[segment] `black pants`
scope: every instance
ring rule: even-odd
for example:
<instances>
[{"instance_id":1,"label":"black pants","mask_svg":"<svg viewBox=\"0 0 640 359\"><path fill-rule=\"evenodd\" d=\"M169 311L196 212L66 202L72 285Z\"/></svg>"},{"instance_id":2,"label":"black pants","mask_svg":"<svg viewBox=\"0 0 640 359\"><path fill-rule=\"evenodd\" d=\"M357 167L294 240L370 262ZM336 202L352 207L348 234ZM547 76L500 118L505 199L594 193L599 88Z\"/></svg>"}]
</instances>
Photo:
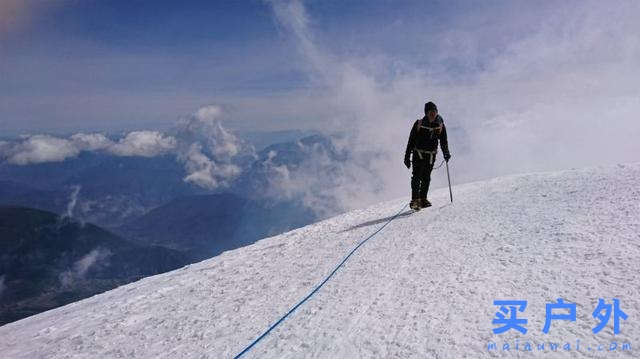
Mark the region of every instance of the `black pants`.
<instances>
[{"instance_id":1,"label":"black pants","mask_svg":"<svg viewBox=\"0 0 640 359\"><path fill-rule=\"evenodd\" d=\"M413 169L412 174L411 183L412 195L412 199L426 199L430 183L430 179L431 173L433 169L433 163L430 162L430 156L424 156L427 158L421 159L414 157L412 164Z\"/></svg>"}]
</instances>

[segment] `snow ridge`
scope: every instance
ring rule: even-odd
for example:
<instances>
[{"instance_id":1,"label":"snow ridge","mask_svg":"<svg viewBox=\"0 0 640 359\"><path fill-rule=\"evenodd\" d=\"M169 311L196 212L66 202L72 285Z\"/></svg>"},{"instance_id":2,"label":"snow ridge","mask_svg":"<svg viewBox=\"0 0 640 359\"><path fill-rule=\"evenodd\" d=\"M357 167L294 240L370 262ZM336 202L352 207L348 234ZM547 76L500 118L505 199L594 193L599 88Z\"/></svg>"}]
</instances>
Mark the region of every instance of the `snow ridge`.
<instances>
[{"instance_id":1,"label":"snow ridge","mask_svg":"<svg viewBox=\"0 0 640 359\"><path fill-rule=\"evenodd\" d=\"M235 358L239 358L247 352L281 322L320 289L350 257L356 250L371 238L373 237L392 221L401 214L408 204L405 204L396 215L392 217L383 225L377 230L359 243L334 269L319 285L304 298L300 301L290 310L275 323L271 326L260 336L238 354Z\"/></svg>"},{"instance_id":2,"label":"snow ridge","mask_svg":"<svg viewBox=\"0 0 640 359\"><path fill-rule=\"evenodd\" d=\"M600 352L587 350L587 346L616 342L640 345L640 179L640 163L542 173L531 173L454 186L455 203L450 203L447 187L431 192L432 207L410 215L400 215L350 257L323 287L242 357L247 358L476 358L501 356L600 357L616 354L622 357L637 357L636 351ZM232 358L326 277L351 249L389 219L409 199L400 198L356 210L236 249L181 269L147 278L86 299L0 327L0 358ZM526 335L513 330L494 335L492 320L498 312L493 300L527 300L528 306L518 316L528 319ZM601 297L608 303L616 297L629 319L620 321L620 333L614 334L611 322L598 334L591 332L597 323L591 315ZM545 322L545 305L558 299L577 304L577 321L553 321L548 335L542 332ZM516 343L574 343L580 339L580 350L532 352L515 351ZM511 352L487 349L491 343L511 344Z\"/></svg>"}]
</instances>

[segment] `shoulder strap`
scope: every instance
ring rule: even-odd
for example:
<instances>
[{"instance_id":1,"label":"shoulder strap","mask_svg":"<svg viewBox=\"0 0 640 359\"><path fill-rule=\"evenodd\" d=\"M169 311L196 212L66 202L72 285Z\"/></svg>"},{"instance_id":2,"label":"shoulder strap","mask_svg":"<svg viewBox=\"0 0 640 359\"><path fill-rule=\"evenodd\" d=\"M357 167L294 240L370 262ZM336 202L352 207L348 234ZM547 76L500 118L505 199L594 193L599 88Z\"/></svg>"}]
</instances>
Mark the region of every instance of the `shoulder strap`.
<instances>
[{"instance_id":1,"label":"shoulder strap","mask_svg":"<svg viewBox=\"0 0 640 359\"><path fill-rule=\"evenodd\" d=\"M442 130L443 126L444 123L442 118L438 115L434 121L437 125L436 127L422 126L422 119L418 119L416 122L417 129L415 131L419 132L421 127L424 128L429 131L437 131L438 135ZM433 132L428 132L431 133Z\"/></svg>"}]
</instances>

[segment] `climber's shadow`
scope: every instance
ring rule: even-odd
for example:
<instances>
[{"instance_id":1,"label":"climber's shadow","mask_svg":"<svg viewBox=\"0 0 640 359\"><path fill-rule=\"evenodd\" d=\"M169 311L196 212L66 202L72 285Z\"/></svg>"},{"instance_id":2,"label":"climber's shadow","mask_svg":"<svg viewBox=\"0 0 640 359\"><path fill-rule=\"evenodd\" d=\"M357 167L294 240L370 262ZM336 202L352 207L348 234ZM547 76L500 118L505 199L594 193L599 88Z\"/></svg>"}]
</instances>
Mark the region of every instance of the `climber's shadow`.
<instances>
[{"instance_id":1,"label":"climber's shadow","mask_svg":"<svg viewBox=\"0 0 640 359\"><path fill-rule=\"evenodd\" d=\"M396 218L407 216L417 212L413 210L409 210L404 212L397 215L390 216L383 218L369 221L361 223L346 229L339 232L337 233L341 233L353 230L359 228L373 225L389 221L395 217Z\"/></svg>"}]
</instances>

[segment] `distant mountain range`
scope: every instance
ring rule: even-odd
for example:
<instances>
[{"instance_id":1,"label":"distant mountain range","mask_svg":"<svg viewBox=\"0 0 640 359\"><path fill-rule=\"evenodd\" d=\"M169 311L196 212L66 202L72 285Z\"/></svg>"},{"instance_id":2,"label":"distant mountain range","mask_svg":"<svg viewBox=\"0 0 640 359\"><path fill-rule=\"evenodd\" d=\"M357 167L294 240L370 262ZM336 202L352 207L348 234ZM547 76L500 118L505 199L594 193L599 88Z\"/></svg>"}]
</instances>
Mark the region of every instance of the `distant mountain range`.
<instances>
[{"instance_id":1,"label":"distant mountain range","mask_svg":"<svg viewBox=\"0 0 640 359\"><path fill-rule=\"evenodd\" d=\"M23 166L0 163L0 325L83 298L149 275L159 273L214 256L224 251L248 245L259 239L277 234L315 222L319 217L298 198L278 198L264 196L271 186L273 166L285 166L293 171L313 154L319 152L335 161L345 161L345 156L335 149L330 138L318 134L268 146L256 154L239 160L244 172L228 187L213 191L204 189L183 181L184 169L172 156L144 157L119 157L103 153L83 152L77 157L61 162L34 164Z\"/></svg>"},{"instance_id":2,"label":"distant mountain range","mask_svg":"<svg viewBox=\"0 0 640 359\"><path fill-rule=\"evenodd\" d=\"M264 199L262 195L270 186L270 166L287 166L294 169L314 150L329 154L332 161L343 161L345 156L336 151L329 136L313 135L299 139L270 145L253 155L239 156L236 161L242 172L227 188L221 187L213 190L202 188L184 181L185 173L184 167L171 155L152 157L122 157L100 152L81 152L77 157L58 162L23 165L0 163L0 205L10 205L37 208L63 214L69 212L76 219L96 224L108 229L116 229L156 208L182 197L217 194L231 192L241 197L256 200ZM269 203L273 202L274 198L268 198Z\"/></svg>"},{"instance_id":3,"label":"distant mountain range","mask_svg":"<svg viewBox=\"0 0 640 359\"><path fill-rule=\"evenodd\" d=\"M231 193L182 197L161 206L115 230L121 235L147 245L158 245L186 252L196 261L212 257L224 251L244 246L266 236L278 234L291 229L306 225L315 219L312 212L293 202L278 202L270 205L264 202L248 200Z\"/></svg>"},{"instance_id":4,"label":"distant mountain range","mask_svg":"<svg viewBox=\"0 0 640 359\"><path fill-rule=\"evenodd\" d=\"M158 246L146 245L126 240L93 224L82 224L47 211L22 207L0 206L0 325L69 303L147 276L173 270L189 263L191 259L182 252Z\"/></svg>"},{"instance_id":5,"label":"distant mountain range","mask_svg":"<svg viewBox=\"0 0 640 359\"><path fill-rule=\"evenodd\" d=\"M107 228L121 225L131 217L142 215L150 209L163 204L178 196L205 193L203 189L183 181L184 169L170 156L160 156L151 158L139 157L119 157L102 153L82 152L78 157L61 162L23 165L0 164L0 181L12 188L0 190L0 204L8 204L39 208L62 214L67 212L74 190L78 189L77 201L72 209L74 218L95 223Z\"/></svg>"}]
</instances>

